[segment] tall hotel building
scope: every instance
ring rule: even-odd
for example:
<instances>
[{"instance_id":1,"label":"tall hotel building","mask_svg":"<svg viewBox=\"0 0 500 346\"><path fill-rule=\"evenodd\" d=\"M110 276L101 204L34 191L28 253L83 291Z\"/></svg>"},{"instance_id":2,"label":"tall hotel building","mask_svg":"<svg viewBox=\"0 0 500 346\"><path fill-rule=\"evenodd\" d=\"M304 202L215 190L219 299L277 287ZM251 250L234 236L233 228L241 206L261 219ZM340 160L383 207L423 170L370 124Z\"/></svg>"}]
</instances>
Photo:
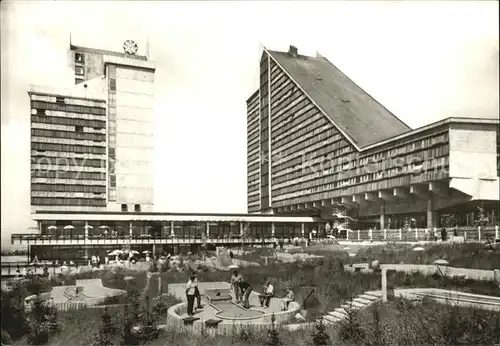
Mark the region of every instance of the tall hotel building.
<instances>
[{"instance_id":1,"label":"tall hotel building","mask_svg":"<svg viewBox=\"0 0 500 346\"><path fill-rule=\"evenodd\" d=\"M127 41L124 46L125 54L70 45L68 52L74 78L74 86L67 90L51 90L33 86L29 92L31 107L31 205L33 214L38 211L83 212L121 212L126 211L145 212L152 211L154 198L153 144L154 124L154 102L153 98L155 67L145 56L136 55L137 47L133 41Z\"/></svg>"},{"instance_id":2,"label":"tall hotel building","mask_svg":"<svg viewBox=\"0 0 500 346\"><path fill-rule=\"evenodd\" d=\"M324 220L355 229L397 229L410 222L410 227L427 228L442 226L470 226L474 224L478 204L482 204L490 225L498 225L499 199L499 120L493 119L461 118L450 118L416 129L412 129L369 95L320 54L314 57L301 55L292 45L287 53L264 49L260 61L260 86L247 101L248 211L252 213L267 213L279 215L300 213L319 216Z\"/></svg>"}]
</instances>

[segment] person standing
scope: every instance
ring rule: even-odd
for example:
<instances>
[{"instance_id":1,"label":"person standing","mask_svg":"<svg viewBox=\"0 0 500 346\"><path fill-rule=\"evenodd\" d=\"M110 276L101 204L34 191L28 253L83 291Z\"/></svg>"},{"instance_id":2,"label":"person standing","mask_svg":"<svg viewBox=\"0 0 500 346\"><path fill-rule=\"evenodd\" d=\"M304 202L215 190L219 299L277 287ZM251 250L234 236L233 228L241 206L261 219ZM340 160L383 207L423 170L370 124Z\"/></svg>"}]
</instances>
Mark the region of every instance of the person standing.
<instances>
[{"instance_id":1,"label":"person standing","mask_svg":"<svg viewBox=\"0 0 500 346\"><path fill-rule=\"evenodd\" d=\"M194 283L195 279L195 275L191 275L186 285L187 308L187 312L188 316L193 316L194 314L193 310L195 297L196 287Z\"/></svg>"},{"instance_id":2,"label":"person standing","mask_svg":"<svg viewBox=\"0 0 500 346\"><path fill-rule=\"evenodd\" d=\"M235 298L237 304L241 303L241 291L240 284L243 280L242 276L239 274L238 270L234 270L231 279L231 287L232 287Z\"/></svg>"},{"instance_id":3,"label":"person standing","mask_svg":"<svg viewBox=\"0 0 500 346\"><path fill-rule=\"evenodd\" d=\"M240 288L243 293L243 307L247 309L249 309L250 308L249 299L250 294L252 290L252 286L247 282L243 280L239 283Z\"/></svg>"},{"instance_id":4,"label":"person standing","mask_svg":"<svg viewBox=\"0 0 500 346\"><path fill-rule=\"evenodd\" d=\"M197 303L197 309L201 309L203 308L201 304L201 295L199 290L198 283L199 283L197 278L196 273L193 273L193 275L194 279L193 284L195 287L195 296Z\"/></svg>"},{"instance_id":5,"label":"person standing","mask_svg":"<svg viewBox=\"0 0 500 346\"><path fill-rule=\"evenodd\" d=\"M447 231L445 227L444 226L441 230L441 239L443 242L447 240Z\"/></svg>"}]
</instances>

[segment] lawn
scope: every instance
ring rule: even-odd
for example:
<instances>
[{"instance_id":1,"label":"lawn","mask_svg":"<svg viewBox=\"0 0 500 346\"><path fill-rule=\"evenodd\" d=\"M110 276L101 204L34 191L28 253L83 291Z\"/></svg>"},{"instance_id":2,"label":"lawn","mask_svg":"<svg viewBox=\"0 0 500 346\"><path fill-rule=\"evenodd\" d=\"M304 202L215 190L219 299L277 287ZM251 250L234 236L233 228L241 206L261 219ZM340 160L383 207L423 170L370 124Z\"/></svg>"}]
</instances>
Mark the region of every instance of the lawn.
<instances>
[{"instance_id":1,"label":"lawn","mask_svg":"<svg viewBox=\"0 0 500 346\"><path fill-rule=\"evenodd\" d=\"M430 264L435 260L440 259L444 259L448 261L450 266L468 268L489 270L500 269L500 250L494 251L486 250L483 244L474 243L456 244L452 243L448 244L430 244L420 245L426 250L421 252L412 251L414 244L401 244L389 243L386 245L364 246L358 245L346 245L350 249L346 250L344 245L334 245L316 246L304 249L309 253L325 256L333 255L343 259L347 262L369 262L376 260L383 264L396 264L402 262L408 264ZM348 257L348 252L355 253L356 257L350 258Z\"/></svg>"},{"instance_id":2,"label":"lawn","mask_svg":"<svg viewBox=\"0 0 500 346\"><path fill-rule=\"evenodd\" d=\"M272 261L268 266L243 268L241 272L246 280L259 292L265 279L270 279L275 285L277 296L284 296L286 286L292 286L298 302L302 302L314 287L315 292L307 303L307 319L312 320L325 311L331 311L349 299L368 290L380 290L380 274L376 272L367 274L344 272L341 267L350 260L345 250L327 251L321 249L314 252L325 257L294 263L279 263ZM376 339L371 329L360 331L360 343L373 344L367 341L377 340L397 344L421 344L433 340L432 344L445 344L446 340L470 342L483 340L474 330L483 330L485 335L495 335L488 331L499 331L498 320L487 312L468 309L447 310L441 305L425 302L420 306L414 307L399 299L399 303L391 303L377 308L379 312L374 313L372 308L366 309L357 317L363 321L379 314L384 322L379 325ZM426 251L419 253L412 251L410 246L394 245L358 248L354 262L367 262L377 259L382 263L432 263L433 259L444 258L454 265L472 268L500 268L500 254L493 252L487 252L475 243L449 246L439 245L426 246ZM62 324L62 331L51 339L53 345L90 345L100 325L101 309L87 309L79 312L58 313L58 319ZM417 287L454 289L467 292L500 296L499 283L472 281L460 282L438 276L425 276L421 274L388 273L388 287ZM138 292L142 291L147 280L146 274L123 269L117 269L82 274L70 280L69 284L76 279L101 278L104 286ZM205 339L184 335L175 330L165 332L161 341L150 345L176 344L181 345L262 345L264 335L223 337ZM167 293L167 283L186 283L189 273L188 269L180 272L170 271L158 274L162 279L162 292ZM201 266L198 271L199 281L230 281L231 272L210 271ZM293 333L282 331L281 336L284 344L303 345L310 337L310 332L299 332ZM467 329L469 334L458 337L438 333L436 326L459 328L454 325ZM23 296L35 290L45 291L51 287L45 282L25 286ZM148 294L150 298L158 296L158 276L152 276ZM340 336L339 331L328 329L332 339L348 344L358 343ZM396 330L420 333L406 339L392 335ZM124 308L119 307L109 309L115 321L119 321ZM173 305L177 300L167 297L166 305ZM124 281L125 276L134 276L134 281ZM15 344L26 344L26 340L22 337ZM61 279L55 279L50 284L58 284ZM125 303L125 299L108 303ZM363 322L366 327L374 323ZM453 314L464 317L451 318ZM427 331L432 331L432 337L427 335ZM421 316L415 321L412 316ZM2 310L4 305L2 293ZM166 322L162 317L160 323Z\"/></svg>"}]
</instances>

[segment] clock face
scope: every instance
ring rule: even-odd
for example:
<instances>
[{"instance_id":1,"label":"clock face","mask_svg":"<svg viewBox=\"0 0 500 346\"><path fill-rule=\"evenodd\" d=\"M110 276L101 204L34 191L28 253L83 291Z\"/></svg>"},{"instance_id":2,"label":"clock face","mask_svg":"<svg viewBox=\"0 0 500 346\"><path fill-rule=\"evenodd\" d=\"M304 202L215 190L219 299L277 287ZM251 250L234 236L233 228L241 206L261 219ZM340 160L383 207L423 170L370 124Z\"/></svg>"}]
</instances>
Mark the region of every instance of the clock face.
<instances>
[{"instance_id":1,"label":"clock face","mask_svg":"<svg viewBox=\"0 0 500 346\"><path fill-rule=\"evenodd\" d=\"M126 40L123 45L124 52L130 55L134 55L137 53L138 49L138 45L132 40Z\"/></svg>"}]
</instances>

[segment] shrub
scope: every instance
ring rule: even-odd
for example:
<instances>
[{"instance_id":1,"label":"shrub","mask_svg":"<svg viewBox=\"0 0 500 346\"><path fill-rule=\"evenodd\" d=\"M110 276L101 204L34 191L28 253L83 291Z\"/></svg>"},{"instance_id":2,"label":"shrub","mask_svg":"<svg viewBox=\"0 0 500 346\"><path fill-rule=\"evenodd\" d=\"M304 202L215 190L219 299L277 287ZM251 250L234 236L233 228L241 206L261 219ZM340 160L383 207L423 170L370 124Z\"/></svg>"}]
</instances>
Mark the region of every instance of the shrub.
<instances>
[{"instance_id":1,"label":"shrub","mask_svg":"<svg viewBox=\"0 0 500 346\"><path fill-rule=\"evenodd\" d=\"M52 335L60 330L60 326L57 320L57 311L55 307L47 305L38 298L33 304L31 315L28 319L29 332L28 335L28 343L32 345L42 345L47 343Z\"/></svg>"},{"instance_id":2,"label":"shrub","mask_svg":"<svg viewBox=\"0 0 500 346\"><path fill-rule=\"evenodd\" d=\"M2 291L1 296L1 320L2 340L4 337L4 333L6 339L16 340L24 335L29 331L26 314L24 308L22 292L19 288L15 288L13 291L9 292ZM5 340L4 344L8 342Z\"/></svg>"},{"instance_id":3,"label":"shrub","mask_svg":"<svg viewBox=\"0 0 500 346\"><path fill-rule=\"evenodd\" d=\"M9 345L13 343L12 339L10 335L7 331L2 328L1 331L1 344L4 345Z\"/></svg>"},{"instance_id":4,"label":"shrub","mask_svg":"<svg viewBox=\"0 0 500 346\"><path fill-rule=\"evenodd\" d=\"M330 338L326 331L326 328L322 318L319 318L315 324L314 330L312 334L312 341L313 345L320 346L329 345L330 343Z\"/></svg>"},{"instance_id":5,"label":"shrub","mask_svg":"<svg viewBox=\"0 0 500 346\"><path fill-rule=\"evenodd\" d=\"M114 344L115 337L117 330L113 323L106 306L103 313L101 317L101 327L94 340L94 346L109 346Z\"/></svg>"},{"instance_id":6,"label":"shrub","mask_svg":"<svg viewBox=\"0 0 500 346\"><path fill-rule=\"evenodd\" d=\"M275 346L283 344L282 343L280 339L279 333L276 326L274 312L271 317L271 327L268 331L267 345L271 346Z\"/></svg>"},{"instance_id":7,"label":"shrub","mask_svg":"<svg viewBox=\"0 0 500 346\"><path fill-rule=\"evenodd\" d=\"M348 315L346 320L341 321L340 324L339 332L338 336L341 341L349 343L356 344L362 343L364 339L365 334L357 315L356 311L350 308L346 310Z\"/></svg>"}]
</instances>

